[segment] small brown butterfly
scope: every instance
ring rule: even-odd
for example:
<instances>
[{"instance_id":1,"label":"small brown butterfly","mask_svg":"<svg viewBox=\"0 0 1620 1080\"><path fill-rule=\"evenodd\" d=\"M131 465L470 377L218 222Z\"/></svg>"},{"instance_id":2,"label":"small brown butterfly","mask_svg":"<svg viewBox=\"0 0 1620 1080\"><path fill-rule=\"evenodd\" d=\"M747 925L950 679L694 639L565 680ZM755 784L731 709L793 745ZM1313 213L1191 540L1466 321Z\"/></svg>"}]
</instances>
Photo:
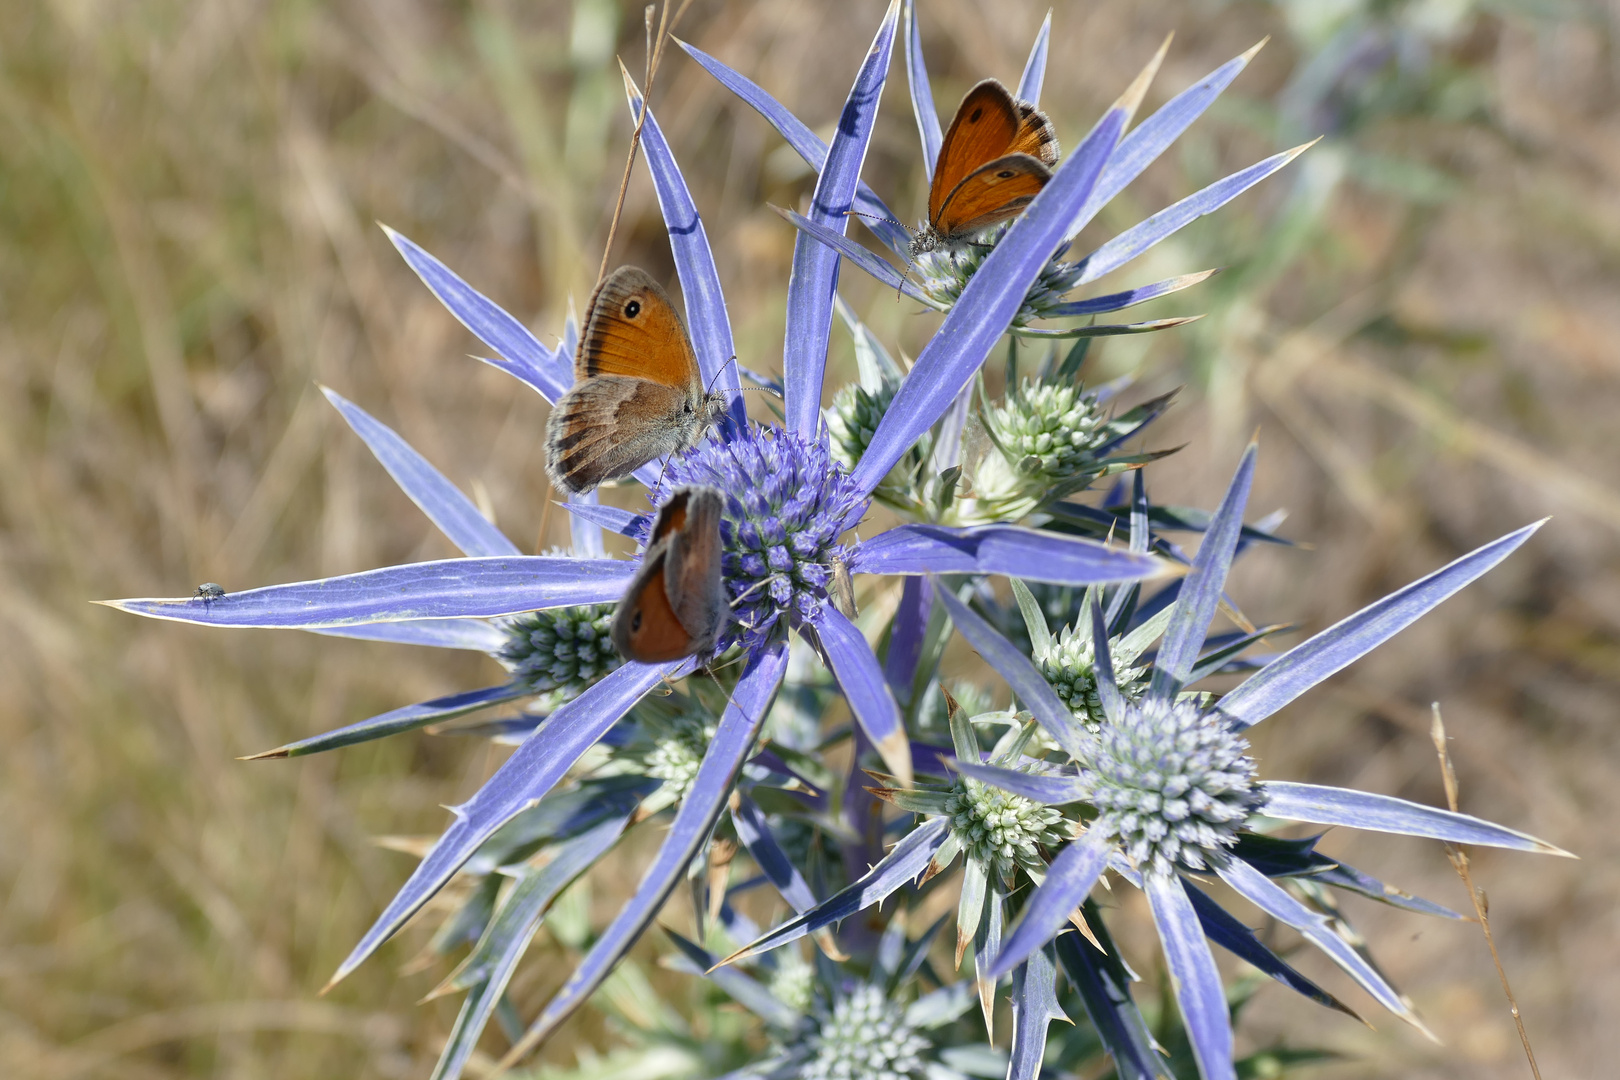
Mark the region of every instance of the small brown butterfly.
<instances>
[{"instance_id":1,"label":"small brown butterfly","mask_svg":"<svg viewBox=\"0 0 1620 1080\"><path fill-rule=\"evenodd\" d=\"M731 615L722 580L720 525L724 499L715 488L690 486L679 488L657 512L640 566L617 609L610 629L614 647L627 659L650 663L711 654Z\"/></svg>"},{"instance_id":2,"label":"small brown butterfly","mask_svg":"<svg viewBox=\"0 0 1620 1080\"><path fill-rule=\"evenodd\" d=\"M643 270L627 265L606 276L591 299L583 338L575 358L575 384L556 404L547 423L547 472L555 486L575 494L589 491L605 481L622 478L654 459L693 447L726 408L723 394L706 390L694 350L667 292Z\"/></svg>"},{"instance_id":3,"label":"small brown butterfly","mask_svg":"<svg viewBox=\"0 0 1620 1080\"><path fill-rule=\"evenodd\" d=\"M930 189L927 225L910 244L911 256L965 241L976 232L1019 214L1049 181L1059 157L1059 146L1049 118L1032 104L1018 100L997 80L986 78L966 93L942 142Z\"/></svg>"}]
</instances>

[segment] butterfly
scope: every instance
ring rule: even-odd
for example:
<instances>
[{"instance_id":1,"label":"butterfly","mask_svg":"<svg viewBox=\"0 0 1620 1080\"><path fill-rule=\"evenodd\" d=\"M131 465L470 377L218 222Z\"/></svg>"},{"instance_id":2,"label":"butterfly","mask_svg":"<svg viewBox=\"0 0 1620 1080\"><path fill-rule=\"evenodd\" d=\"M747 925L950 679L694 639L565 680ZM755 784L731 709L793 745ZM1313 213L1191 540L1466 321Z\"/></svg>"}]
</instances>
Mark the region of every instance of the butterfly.
<instances>
[{"instance_id":1,"label":"butterfly","mask_svg":"<svg viewBox=\"0 0 1620 1080\"><path fill-rule=\"evenodd\" d=\"M693 447L726 408L723 393L706 391L694 350L667 292L644 271L627 265L606 276L591 299L585 329L575 359L575 384L556 404L548 420L546 437L547 471L554 485L571 493L583 493L608 480L624 478L651 460Z\"/></svg>"},{"instance_id":2,"label":"butterfly","mask_svg":"<svg viewBox=\"0 0 1620 1080\"><path fill-rule=\"evenodd\" d=\"M677 489L655 516L643 559L615 613L610 632L614 646L626 659L651 663L712 654L721 633L729 621L730 609L723 587L721 568L722 546L720 528L724 497L714 487L688 486Z\"/></svg>"},{"instance_id":3,"label":"butterfly","mask_svg":"<svg viewBox=\"0 0 1620 1080\"><path fill-rule=\"evenodd\" d=\"M986 79L967 91L943 140L930 185L927 225L911 240L911 256L960 243L979 231L1016 215L1028 205L1050 179L1059 158L1059 146L1049 118L1032 104L1017 100L998 80Z\"/></svg>"}]
</instances>

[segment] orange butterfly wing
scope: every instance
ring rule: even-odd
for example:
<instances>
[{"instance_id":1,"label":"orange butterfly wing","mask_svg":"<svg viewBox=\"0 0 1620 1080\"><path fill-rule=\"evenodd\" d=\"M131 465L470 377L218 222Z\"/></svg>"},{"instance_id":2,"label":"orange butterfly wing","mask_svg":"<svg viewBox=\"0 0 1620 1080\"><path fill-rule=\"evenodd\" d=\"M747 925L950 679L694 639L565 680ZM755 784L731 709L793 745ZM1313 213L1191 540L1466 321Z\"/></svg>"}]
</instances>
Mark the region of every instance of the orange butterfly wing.
<instances>
[{"instance_id":1,"label":"orange butterfly wing","mask_svg":"<svg viewBox=\"0 0 1620 1080\"><path fill-rule=\"evenodd\" d=\"M726 622L729 609L722 586L720 521L724 499L713 488L689 487L677 490L655 517L641 565L618 607L610 630L616 649L628 659L652 663L711 653Z\"/></svg>"},{"instance_id":2,"label":"orange butterfly wing","mask_svg":"<svg viewBox=\"0 0 1620 1080\"><path fill-rule=\"evenodd\" d=\"M977 84L965 95L943 140L930 187L929 220L936 226L950 194L975 169L1008 153L1019 134L1021 119L1016 101L1001 83L992 78Z\"/></svg>"},{"instance_id":3,"label":"orange butterfly wing","mask_svg":"<svg viewBox=\"0 0 1620 1080\"><path fill-rule=\"evenodd\" d=\"M576 358L575 380L602 375L630 376L681 389L702 386L700 370L686 331L666 291L641 269L627 265L614 271L601 283L591 301L585 329Z\"/></svg>"},{"instance_id":4,"label":"orange butterfly wing","mask_svg":"<svg viewBox=\"0 0 1620 1080\"><path fill-rule=\"evenodd\" d=\"M658 509L647 543L648 549L664 541L673 534L685 528L691 497L695 488L681 488L674 492L668 502Z\"/></svg>"},{"instance_id":5,"label":"orange butterfly wing","mask_svg":"<svg viewBox=\"0 0 1620 1080\"><path fill-rule=\"evenodd\" d=\"M625 658L645 663L654 663L674 660L692 654L691 637L677 617L668 597L665 579L667 548L650 549L642 569L636 576L615 614L610 633L615 647Z\"/></svg>"},{"instance_id":6,"label":"orange butterfly wing","mask_svg":"<svg viewBox=\"0 0 1620 1080\"><path fill-rule=\"evenodd\" d=\"M971 233L1016 215L1034 198L1051 178L1051 172L1042 162L1030 155L1019 153L1000 158L983 165L964 178L948 196L934 225L942 236L949 238Z\"/></svg>"},{"instance_id":7,"label":"orange butterfly wing","mask_svg":"<svg viewBox=\"0 0 1620 1080\"><path fill-rule=\"evenodd\" d=\"M682 499L681 522L670 534L665 566L666 590L677 617L691 637L692 652L700 654L711 652L729 617L729 607L723 587L721 519L724 505L723 497L712 487L682 488L676 497Z\"/></svg>"},{"instance_id":8,"label":"orange butterfly wing","mask_svg":"<svg viewBox=\"0 0 1620 1080\"><path fill-rule=\"evenodd\" d=\"M1016 105L1020 118L1018 131L1007 152L1028 154L1038 159L1049 168L1056 166L1061 154L1055 131L1049 119L1041 110L1026 102L1018 101Z\"/></svg>"}]
</instances>

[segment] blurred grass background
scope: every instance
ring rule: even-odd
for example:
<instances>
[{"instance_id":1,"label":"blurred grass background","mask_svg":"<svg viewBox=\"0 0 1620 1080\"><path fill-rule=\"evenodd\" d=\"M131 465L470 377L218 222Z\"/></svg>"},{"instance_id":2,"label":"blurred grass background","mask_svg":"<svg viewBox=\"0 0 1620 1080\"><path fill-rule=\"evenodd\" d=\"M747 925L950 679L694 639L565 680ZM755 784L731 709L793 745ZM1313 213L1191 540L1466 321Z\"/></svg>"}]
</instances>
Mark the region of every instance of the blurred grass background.
<instances>
[{"instance_id":1,"label":"blurred grass background","mask_svg":"<svg viewBox=\"0 0 1620 1080\"><path fill-rule=\"evenodd\" d=\"M12 0L0 9L0 690L0 1076L27 1078L426 1076L455 1004L414 1005L435 975L400 973L426 937L413 929L325 999L314 994L411 867L374 837L433 832L499 759L481 744L413 735L297 762L237 763L235 757L492 676L489 660L305 636L214 632L138 621L85 602L102 596L183 595L205 579L232 589L452 554L315 392L323 381L395 426L528 545L562 541L541 468L544 403L465 355L477 346L412 277L372 221L400 228L551 339L594 279L629 127L613 56L642 68L640 10L608 1ZM1263 429L1257 511L1288 507L1287 534L1316 546L1249 557L1234 588L1252 615L1318 628L1485 540L1547 513L1554 521L1502 569L1260 731L1261 772L1443 802L1426 706L1443 702L1468 810L1532 831L1583 855L1579 863L1479 852L1474 865L1546 1076L1599 1076L1619 1054L1620 727L1620 452L1620 69L1614 4L1369 0L1285 3L1153 0L1059 5L1043 104L1070 146L1170 30L1178 34L1150 107L1266 35L1273 40L1217 107L1106 213L1114 230L1275 149L1326 134L1298 164L1125 271L1124 284L1223 264L1228 272L1144 315L1211 313L1186 330L1102 344L1096 376L1137 372L1145 392L1188 386L1154 442L1189 448L1149 474L1156 498L1211 504L1251 429ZM1350 1056L1321 1076L1514 1077L1528 1075L1478 930L1351 903L1376 953L1446 1044L1437 1048L1386 1017L1314 955L1300 962L1378 1024L1365 1030L1270 987L1247 1016L1241 1039L1333 1046ZM744 363L774 367L792 233L764 204L795 205L809 176L766 125L673 49L653 97L714 241ZM878 1L696 0L678 32L762 83L815 127L828 129L883 7ZM1045 5L921 0L924 41L944 111L980 76L1015 80ZM1436 845L1344 834L1325 848L1406 888L1462 908L1467 899ZM919 214L922 174L898 56L866 176L904 214ZM614 257L673 277L650 187L638 176ZM851 270L844 291L882 334L914 355L929 325ZM584 1018L545 1052L560 1064L603 1032Z\"/></svg>"}]
</instances>

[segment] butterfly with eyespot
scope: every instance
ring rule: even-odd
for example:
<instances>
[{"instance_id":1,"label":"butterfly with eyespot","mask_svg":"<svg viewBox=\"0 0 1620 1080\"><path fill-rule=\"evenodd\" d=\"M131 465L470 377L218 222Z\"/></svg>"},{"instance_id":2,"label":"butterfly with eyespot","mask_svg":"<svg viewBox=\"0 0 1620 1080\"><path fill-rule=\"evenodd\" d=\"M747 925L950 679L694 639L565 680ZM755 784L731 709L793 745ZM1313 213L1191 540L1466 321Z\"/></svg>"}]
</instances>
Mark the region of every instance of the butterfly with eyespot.
<instances>
[{"instance_id":1,"label":"butterfly with eyespot","mask_svg":"<svg viewBox=\"0 0 1620 1080\"><path fill-rule=\"evenodd\" d=\"M930 186L927 225L911 240L911 256L962 243L979 231L1019 214L1049 181L1060 156L1054 129L1046 115L1033 105L1016 99L998 80L986 79L969 89L943 139Z\"/></svg>"},{"instance_id":2,"label":"butterfly with eyespot","mask_svg":"<svg viewBox=\"0 0 1620 1080\"><path fill-rule=\"evenodd\" d=\"M667 292L642 269L624 265L605 277L593 295L576 357L574 386L557 401L546 426L547 472L555 486L577 495L608 481L625 477L650 461L693 447L726 408L723 393L706 391L693 347Z\"/></svg>"},{"instance_id":3,"label":"butterfly with eyespot","mask_svg":"<svg viewBox=\"0 0 1620 1080\"><path fill-rule=\"evenodd\" d=\"M723 585L721 523L724 500L718 489L700 486L680 487L658 511L649 534L642 561L614 615L610 633L615 648L627 659L648 663L665 662L689 656L710 656L731 616Z\"/></svg>"}]
</instances>

